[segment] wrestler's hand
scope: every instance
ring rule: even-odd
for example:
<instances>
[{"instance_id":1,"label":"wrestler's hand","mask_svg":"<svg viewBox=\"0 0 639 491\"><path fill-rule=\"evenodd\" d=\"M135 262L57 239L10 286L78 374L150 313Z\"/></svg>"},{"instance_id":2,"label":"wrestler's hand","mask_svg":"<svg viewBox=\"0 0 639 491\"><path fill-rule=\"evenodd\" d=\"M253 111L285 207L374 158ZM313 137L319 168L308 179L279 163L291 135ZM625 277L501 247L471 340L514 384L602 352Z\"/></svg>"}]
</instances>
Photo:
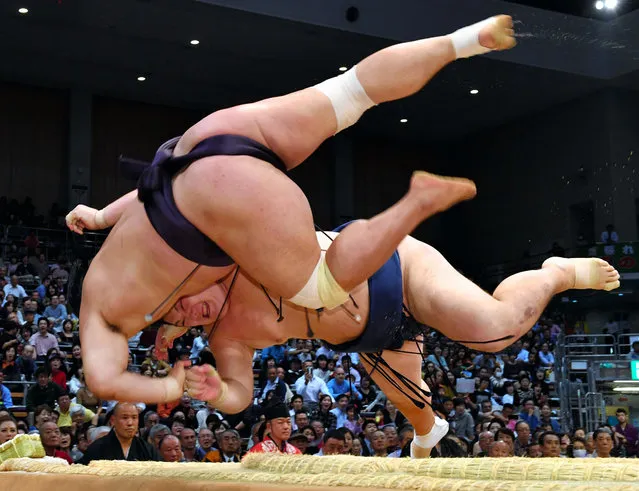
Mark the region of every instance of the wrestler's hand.
<instances>
[{"instance_id":1,"label":"wrestler's hand","mask_svg":"<svg viewBox=\"0 0 639 491\"><path fill-rule=\"evenodd\" d=\"M154 350L158 359L164 361L168 361L168 349L172 348L174 340L178 338L185 333L187 329L183 327L176 326L172 324L162 324L162 325L157 332Z\"/></svg>"},{"instance_id":2,"label":"wrestler's hand","mask_svg":"<svg viewBox=\"0 0 639 491\"><path fill-rule=\"evenodd\" d=\"M84 229L93 230L99 230L106 227L99 227L96 221L96 217L98 210L81 204L76 206L65 218L67 227L74 232L81 235L83 234Z\"/></svg>"},{"instance_id":3,"label":"wrestler's hand","mask_svg":"<svg viewBox=\"0 0 639 491\"><path fill-rule=\"evenodd\" d=\"M165 383L165 394L163 402L167 403L176 401L182 397L184 393L184 389L186 370L184 369L190 365L190 361L177 361L168 376L167 376L162 379Z\"/></svg>"},{"instance_id":4,"label":"wrestler's hand","mask_svg":"<svg viewBox=\"0 0 639 491\"><path fill-rule=\"evenodd\" d=\"M185 388L190 396L195 399L203 401L215 401L222 395L224 383L216 370L210 365L207 364L193 367L186 372L186 379Z\"/></svg>"}]
</instances>

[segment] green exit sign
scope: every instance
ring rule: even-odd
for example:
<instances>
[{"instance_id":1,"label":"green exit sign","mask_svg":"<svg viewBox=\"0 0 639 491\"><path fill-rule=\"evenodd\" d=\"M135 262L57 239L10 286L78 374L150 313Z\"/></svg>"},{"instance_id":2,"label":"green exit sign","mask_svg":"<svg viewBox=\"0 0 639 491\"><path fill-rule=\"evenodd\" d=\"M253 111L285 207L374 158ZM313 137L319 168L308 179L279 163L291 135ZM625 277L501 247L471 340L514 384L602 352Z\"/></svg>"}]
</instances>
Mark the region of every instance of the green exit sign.
<instances>
[{"instance_id":1,"label":"green exit sign","mask_svg":"<svg viewBox=\"0 0 639 491\"><path fill-rule=\"evenodd\" d=\"M632 360L631 363L631 375L633 380L639 380L639 360Z\"/></svg>"}]
</instances>

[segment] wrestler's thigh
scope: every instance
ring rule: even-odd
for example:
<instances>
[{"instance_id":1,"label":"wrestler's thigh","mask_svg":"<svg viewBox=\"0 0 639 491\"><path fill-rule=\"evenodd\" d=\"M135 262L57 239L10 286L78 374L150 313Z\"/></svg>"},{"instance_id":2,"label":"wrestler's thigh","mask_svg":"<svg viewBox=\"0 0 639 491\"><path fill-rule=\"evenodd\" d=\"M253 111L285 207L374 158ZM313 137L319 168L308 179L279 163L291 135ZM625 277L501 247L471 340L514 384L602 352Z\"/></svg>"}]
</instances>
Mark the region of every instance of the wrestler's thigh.
<instances>
[{"instance_id":1,"label":"wrestler's thigh","mask_svg":"<svg viewBox=\"0 0 639 491\"><path fill-rule=\"evenodd\" d=\"M323 141L335 133L337 125L334 111L329 98L317 89L309 88L285 95L218 111L206 117L192 127L185 133L175 149L175 155L182 155L188 152L203 139L220 134L235 134L245 136L260 142L275 152L285 163L289 170L309 157Z\"/></svg>"},{"instance_id":2,"label":"wrestler's thigh","mask_svg":"<svg viewBox=\"0 0 639 491\"><path fill-rule=\"evenodd\" d=\"M424 408L419 408L411 399L431 403L431 398L423 396L418 388L422 387L428 391L427 385L423 382L421 374L422 358L419 349L423 349L422 343L418 341L406 341L400 351L383 351L382 356L388 365L411 381L408 385L382 365L378 364L374 371L370 359L365 355L359 355L366 370L371 376L375 383L382 391L409 420L419 434L425 434L432 424L432 412L426 403Z\"/></svg>"},{"instance_id":3,"label":"wrestler's thigh","mask_svg":"<svg viewBox=\"0 0 639 491\"><path fill-rule=\"evenodd\" d=\"M306 283L319 259L320 253L309 203L301 189L283 173L264 161L244 156L218 156L200 160L192 165L175 179L173 187L176 204L186 218L227 252L244 271L275 293L287 298L294 296Z\"/></svg>"},{"instance_id":4,"label":"wrestler's thigh","mask_svg":"<svg viewBox=\"0 0 639 491\"><path fill-rule=\"evenodd\" d=\"M419 322L433 327L451 339L464 340L486 340L486 334L481 327L490 325L499 321L502 307L499 302L461 274L434 248L410 237L410 246L402 257L403 271L406 278L405 285L405 294L409 309Z\"/></svg>"}]
</instances>

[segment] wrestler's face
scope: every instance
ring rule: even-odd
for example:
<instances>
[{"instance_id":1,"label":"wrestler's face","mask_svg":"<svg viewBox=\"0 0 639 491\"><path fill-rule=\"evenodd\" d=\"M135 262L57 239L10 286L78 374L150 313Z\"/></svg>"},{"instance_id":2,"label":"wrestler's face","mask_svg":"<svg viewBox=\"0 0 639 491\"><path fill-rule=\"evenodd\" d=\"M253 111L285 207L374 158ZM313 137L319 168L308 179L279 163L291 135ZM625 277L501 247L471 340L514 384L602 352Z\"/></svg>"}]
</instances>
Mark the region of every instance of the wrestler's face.
<instances>
[{"instance_id":1,"label":"wrestler's face","mask_svg":"<svg viewBox=\"0 0 639 491\"><path fill-rule=\"evenodd\" d=\"M220 308L223 305L227 290L222 284L217 284L194 296L182 297L164 317L164 321L170 324L189 327L209 324L213 322L217 316ZM227 306L222 314L226 313Z\"/></svg>"}]
</instances>

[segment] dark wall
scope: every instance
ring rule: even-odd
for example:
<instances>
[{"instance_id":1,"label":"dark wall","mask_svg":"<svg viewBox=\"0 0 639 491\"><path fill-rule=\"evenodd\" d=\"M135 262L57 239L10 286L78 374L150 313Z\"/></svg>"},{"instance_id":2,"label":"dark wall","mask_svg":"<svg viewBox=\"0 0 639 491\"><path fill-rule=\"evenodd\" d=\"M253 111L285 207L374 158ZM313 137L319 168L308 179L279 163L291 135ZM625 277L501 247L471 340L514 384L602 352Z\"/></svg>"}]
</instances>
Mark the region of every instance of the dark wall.
<instances>
[{"instance_id":1,"label":"dark wall","mask_svg":"<svg viewBox=\"0 0 639 491\"><path fill-rule=\"evenodd\" d=\"M18 199L21 203L25 196L31 196L38 212L43 213L49 210L52 203L57 202L61 204L66 193L66 162L68 131L68 92L24 86L0 83L0 170L0 196Z\"/></svg>"},{"instance_id":2,"label":"dark wall","mask_svg":"<svg viewBox=\"0 0 639 491\"><path fill-rule=\"evenodd\" d=\"M102 207L134 188L136 182L122 176L119 168L118 157L123 154L128 157L150 162L159 146L168 139L180 135L201 118L201 113L181 109L96 97L93 104L93 128L91 185L90 204L95 207Z\"/></svg>"},{"instance_id":3,"label":"dark wall","mask_svg":"<svg viewBox=\"0 0 639 491\"><path fill-rule=\"evenodd\" d=\"M614 192L609 127L610 94L599 93L457 142L449 146L450 161L455 172L474 179L478 186L478 195L471 205L446 215L444 223L449 249L458 261L470 260L487 264L521 258L526 250L534 255L548 251L553 241L558 241L565 247L575 246L578 232L571 206L589 201L593 203L595 235L599 235L607 223L613 222Z\"/></svg>"}]
</instances>

